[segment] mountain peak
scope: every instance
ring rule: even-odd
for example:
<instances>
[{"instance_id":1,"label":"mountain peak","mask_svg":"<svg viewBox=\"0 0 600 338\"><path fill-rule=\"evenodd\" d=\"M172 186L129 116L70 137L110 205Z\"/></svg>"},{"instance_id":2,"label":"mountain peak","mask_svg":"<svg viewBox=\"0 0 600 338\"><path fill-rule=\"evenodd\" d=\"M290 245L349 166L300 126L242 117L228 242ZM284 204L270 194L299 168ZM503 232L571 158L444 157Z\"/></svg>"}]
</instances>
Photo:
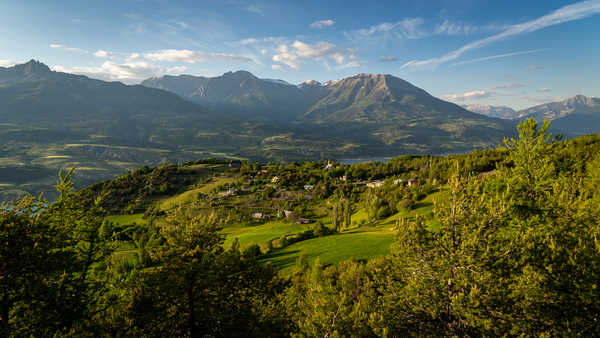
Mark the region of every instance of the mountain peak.
<instances>
[{"instance_id":1,"label":"mountain peak","mask_svg":"<svg viewBox=\"0 0 600 338\"><path fill-rule=\"evenodd\" d=\"M575 96L567 99L563 101L566 105L570 106L579 105L588 105L586 106L594 105L595 102L594 102L593 98L578 94L578 95Z\"/></svg>"},{"instance_id":2,"label":"mountain peak","mask_svg":"<svg viewBox=\"0 0 600 338\"><path fill-rule=\"evenodd\" d=\"M303 82L302 81L301 85L308 86L319 86L323 85L319 82L315 80L307 80Z\"/></svg>"},{"instance_id":3,"label":"mountain peak","mask_svg":"<svg viewBox=\"0 0 600 338\"><path fill-rule=\"evenodd\" d=\"M223 74L223 77L228 78L249 78L258 79L256 76L249 72L244 70L237 70L239 71L232 72L230 71Z\"/></svg>"},{"instance_id":4,"label":"mountain peak","mask_svg":"<svg viewBox=\"0 0 600 338\"><path fill-rule=\"evenodd\" d=\"M46 74L51 72L50 68L46 65L36 60L33 59L28 62L23 64L17 65L14 66L14 68L26 74Z\"/></svg>"}]
</instances>

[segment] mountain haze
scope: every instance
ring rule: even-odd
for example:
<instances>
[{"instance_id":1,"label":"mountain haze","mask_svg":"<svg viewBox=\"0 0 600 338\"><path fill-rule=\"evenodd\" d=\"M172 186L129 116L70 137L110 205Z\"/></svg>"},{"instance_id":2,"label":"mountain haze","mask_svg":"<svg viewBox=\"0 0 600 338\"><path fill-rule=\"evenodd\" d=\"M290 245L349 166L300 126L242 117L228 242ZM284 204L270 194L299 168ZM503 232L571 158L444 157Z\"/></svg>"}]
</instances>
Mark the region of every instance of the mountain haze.
<instances>
[{"instance_id":1,"label":"mountain haze","mask_svg":"<svg viewBox=\"0 0 600 338\"><path fill-rule=\"evenodd\" d=\"M515 119L519 117L517 111L507 106L496 106L476 104L472 104L470 105L462 105L460 106L470 111L490 117L505 119Z\"/></svg>"},{"instance_id":2,"label":"mountain haze","mask_svg":"<svg viewBox=\"0 0 600 338\"><path fill-rule=\"evenodd\" d=\"M600 132L600 98L588 97L581 95L576 96L562 101L544 104L529 108L518 112L520 119L533 118L541 122L545 119L550 120L552 129L570 136L574 136Z\"/></svg>"}]
</instances>

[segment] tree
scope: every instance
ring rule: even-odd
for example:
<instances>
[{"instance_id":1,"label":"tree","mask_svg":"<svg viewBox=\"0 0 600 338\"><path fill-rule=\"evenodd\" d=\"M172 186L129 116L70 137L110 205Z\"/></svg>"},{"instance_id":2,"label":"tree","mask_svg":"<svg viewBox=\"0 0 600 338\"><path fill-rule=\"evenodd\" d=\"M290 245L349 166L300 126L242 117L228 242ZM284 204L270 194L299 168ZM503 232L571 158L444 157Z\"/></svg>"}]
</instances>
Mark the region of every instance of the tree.
<instances>
[{"instance_id":1,"label":"tree","mask_svg":"<svg viewBox=\"0 0 600 338\"><path fill-rule=\"evenodd\" d=\"M261 266L255 255L242 256L237 245L226 251L222 246L224 240L218 220L200 216L193 216L180 209L167 216L165 224L161 226L161 234L165 243L153 249L149 253L155 265L138 273L131 286L131 301L128 311L139 334L157 336L186 336L193 337L222 335L251 334L257 330L267 330L260 318L259 304L275 290L271 285L275 273L269 268Z\"/></svg>"}]
</instances>

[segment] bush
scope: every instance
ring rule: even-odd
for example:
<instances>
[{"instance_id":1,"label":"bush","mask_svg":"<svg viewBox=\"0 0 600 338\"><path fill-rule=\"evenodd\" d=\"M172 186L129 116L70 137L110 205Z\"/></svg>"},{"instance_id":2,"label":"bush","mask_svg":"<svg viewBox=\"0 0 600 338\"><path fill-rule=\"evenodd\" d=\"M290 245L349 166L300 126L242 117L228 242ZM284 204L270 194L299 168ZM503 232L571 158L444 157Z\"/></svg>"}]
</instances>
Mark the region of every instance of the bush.
<instances>
[{"instance_id":1,"label":"bush","mask_svg":"<svg viewBox=\"0 0 600 338\"><path fill-rule=\"evenodd\" d=\"M412 210L415 206L415 202L412 199L408 198L404 198L397 203L396 208L397 212L408 211Z\"/></svg>"}]
</instances>

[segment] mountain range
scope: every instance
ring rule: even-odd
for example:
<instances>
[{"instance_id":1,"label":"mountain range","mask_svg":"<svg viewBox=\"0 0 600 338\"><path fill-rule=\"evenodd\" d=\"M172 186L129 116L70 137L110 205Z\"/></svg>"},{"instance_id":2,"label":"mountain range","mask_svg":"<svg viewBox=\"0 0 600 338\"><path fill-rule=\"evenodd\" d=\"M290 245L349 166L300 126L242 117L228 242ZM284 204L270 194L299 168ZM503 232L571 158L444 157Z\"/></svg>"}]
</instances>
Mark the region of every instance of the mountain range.
<instances>
[{"instance_id":1,"label":"mountain range","mask_svg":"<svg viewBox=\"0 0 600 338\"><path fill-rule=\"evenodd\" d=\"M560 101L543 104L518 111L506 106L470 105L461 105L466 109L487 116L518 121L524 120L528 118L535 118L539 123L547 119L551 122L551 130L555 133L559 133L569 137L573 137L587 134L600 133L600 98L588 97L581 95L576 96Z\"/></svg>"},{"instance_id":2,"label":"mountain range","mask_svg":"<svg viewBox=\"0 0 600 338\"><path fill-rule=\"evenodd\" d=\"M179 161L209 156L261 160L291 161L325 159L379 158L410 153L452 153L497 146L504 137L514 135L518 118L511 120L485 116L469 110L481 110L471 106L465 108L435 97L406 81L388 74L362 74L323 83L309 81L296 85L275 79L261 79L246 71L229 72L217 77L169 76L148 79L140 85L125 85L119 82L107 82L82 76L53 71L42 63L33 60L28 63L0 69L0 165L0 189L29 189L36 184L54 183L56 170L77 165L88 183L109 177L144 164ZM596 131L599 100L578 96L571 100L534 107L517 113L521 117L552 118L557 125L573 134ZM513 112L496 107L486 111L491 116L508 117Z\"/></svg>"},{"instance_id":3,"label":"mountain range","mask_svg":"<svg viewBox=\"0 0 600 338\"><path fill-rule=\"evenodd\" d=\"M533 118L541 122L547 119L551 121L551 130L562 133L568 136L575 136L594 133L600 133L600 98L588 97L581 95L576 96L562 101L544 104L519 111L518 118L522 120L528 118Z\"/></svg>"},{"instance_id":4,"label":"mountain range","mask_svg":"<svg viewBox=\"0 0 600 338\"><path fill-rule=\"evenodd\" d=\"M475 114L456 105L439 99L403 80L390 75L376 74L361 74L347 78L322 84L316 81L307 81L297 86L280 81L260 79L245 71L238 71L211 78L182 75L148 79L142 85L170 91L212 110L235 112L239 117L254 121L285 122L292 134L267 141L272 146L281 141L287 144L296 142L298 137L314 139L323 130L327 130L327 140L340 144L334 151L347 152L349 156L370 154L374 156L397 153L434 151L439 152L465 151L474 147L485 147L496 143L515 127L512 123Z\"/></svg>"}]
</instances>

